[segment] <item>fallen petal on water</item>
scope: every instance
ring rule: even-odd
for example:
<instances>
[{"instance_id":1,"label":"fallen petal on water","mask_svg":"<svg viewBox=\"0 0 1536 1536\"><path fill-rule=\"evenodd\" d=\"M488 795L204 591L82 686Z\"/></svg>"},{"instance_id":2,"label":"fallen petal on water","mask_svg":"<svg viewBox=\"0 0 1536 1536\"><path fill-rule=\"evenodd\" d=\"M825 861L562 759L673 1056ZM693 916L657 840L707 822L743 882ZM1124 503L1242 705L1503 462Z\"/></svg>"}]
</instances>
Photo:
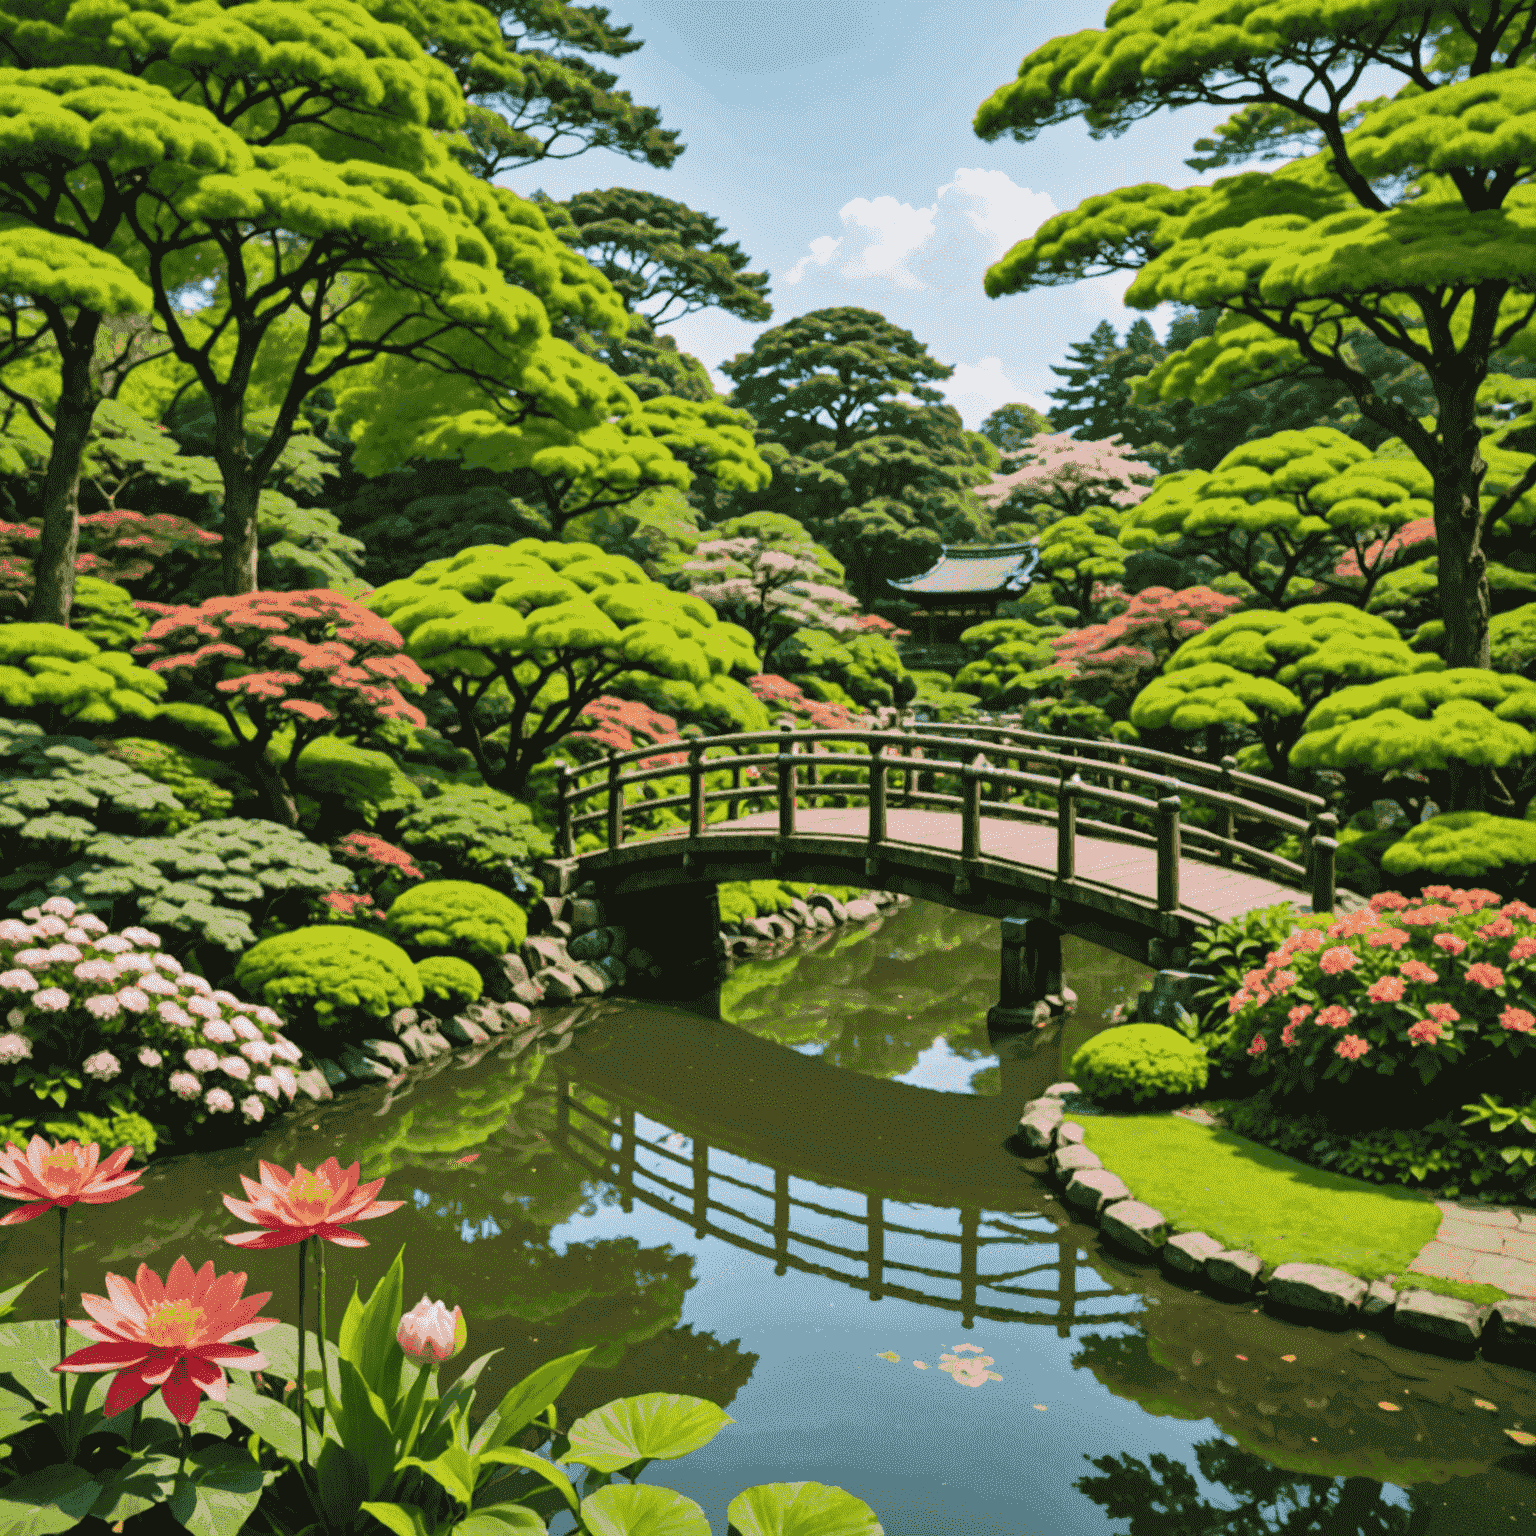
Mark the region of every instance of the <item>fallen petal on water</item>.
<instances>
[{"instance_id":1,"label":"fallen petal on water","mask_svg":"<svg viewBox=\"0 0 1536 1536\"><path fill-rule=\"evenodd\" d=\"M925 1362L914 1360L912 1363L916 1369L925 1370L929 1368Z\"/></svg>"},{"instance_id":2,"label":"fallen petal on water","mask_svg":"<svg viewBox=\"0 0 1536 1536\"><path fill-rule=\"evenodd\" d=\"M1536 1446L1536 1435L1520 1430L1505 1428L1504 1433L1515 1443L1523 1447Z\"/></svg>"},{"instance_id":3,"label":"fallen petal on water","mask_svg":"<svg viewBox=\"0 0 1536 1536\"><path fill-rule=\"evenodd\" d=\"M1289 1363L1294 1362L1298 1357L1294 1354L1286 1354L1281 1357L1282 1361Z\"/></svg>"},{"instance_id":4,"label":"fallen petal on water","mask_svg":"<svg viewBox=\"0 0 1536 1536\"><path fill-rule=\"evenodd\" d=\"M1378 1407L1384 1411L1393 1412L1397 1412L1401 1411L1401 1406L1393 1402L1384 1400L1378 1403Z\"/></svg>"},{"instance_id":5,"label":"fallen petal on water","mask_svg":"<svg viewBox=\"0 0 1536 1536\"><path fill-rule=\"evenodd\" d=\"M1474 1399L1474 1406L1489 1411L1498 1411L1495 1404L1485 1399Z\"/></svg>"},{"instance_id":6,"label":"fallen petal on water","mask_svg":"<svg viewBox=\"0 0 1536 1536\"><path fill-rule=\"evenodd\" d=\"M1248 1357L1242 1354L1238 1354L1234 1357L1238 1360L1246 1362Z\"/></svg>"},{"instance_id":7,"label":"fallen petal on water","mask_svg":"<svg viewBox=\"0 0 1536 1536\"><path fill-rule=\"evenodd\" d=\"M894 1351L877 1352L876 1357L891 1362L899 1362L901 1357Z\"/></svg>"},{"instance_id":8,"label":"fallen petal on water","mask_svg":"<svg viewBox=\"0 0 1536 1536\"><path fill-rule=\"evenodd\" d=\"M953 1350L955 1354L968 1353L980 1354L984 1352L981 1347L974 1344L963 1344L958 1346L952 1346Z\"/></svg>"},{"instance_id":9,"label":"fallen petal on water","mask_svg":"<svg viewBox=\"0 0 1536 1536\"><path fill-rule=\"evenodd\" d=\"M1047 1405L1039 1404L1035 1404L1034 1407L1037 1411L1047 1411Z\"/></svg>"}]
</instances>

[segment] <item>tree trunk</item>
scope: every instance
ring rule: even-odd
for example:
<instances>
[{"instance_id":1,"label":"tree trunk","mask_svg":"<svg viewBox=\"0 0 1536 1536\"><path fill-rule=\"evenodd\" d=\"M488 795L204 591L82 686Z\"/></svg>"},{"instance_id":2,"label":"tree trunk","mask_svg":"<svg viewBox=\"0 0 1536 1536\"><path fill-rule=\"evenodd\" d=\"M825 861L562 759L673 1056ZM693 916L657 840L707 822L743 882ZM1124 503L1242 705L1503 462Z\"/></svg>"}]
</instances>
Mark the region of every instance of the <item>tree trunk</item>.
<instances>
[{"instance_id":1,"label":"tree trunk","mask_svg":"<svg viewBox=\"0 0 1536 1536\"><path fill-rule=\"evenodd\" d=\"M42 499L43 526L35 567L35 587L28 617L33 621L68 626L72 606L79 532L78 493L83 453L99 398L90 370L101 316L83 311L61 349L61 387Z\"/></svg>"},{"instance_id":2,"label":"tree trunk","mask_svg":"<svg viewBox=\"0 0 1536 1536\"><path fill-rule=\"evenodd\" d=\"M263 749L252 754L248 776L259 790L266 805L268 818L286 827L296 827L298 823L296 800L278 768L267 760Z\"/></svg>"},{"instance_id":3,"label":"tree trunk","mask_svg":"<svg viewBox=\"0 0 1536 1536\"><path fill-rule=\"evenodd\" d=\"M248 457L242 453L241 462L227 467L220 463L224 484L222 541L221 552L224 595L237 595L258 590L257 573L258 551L257 513L261 486L250 467Z\"/></svg>"}]
</instances>

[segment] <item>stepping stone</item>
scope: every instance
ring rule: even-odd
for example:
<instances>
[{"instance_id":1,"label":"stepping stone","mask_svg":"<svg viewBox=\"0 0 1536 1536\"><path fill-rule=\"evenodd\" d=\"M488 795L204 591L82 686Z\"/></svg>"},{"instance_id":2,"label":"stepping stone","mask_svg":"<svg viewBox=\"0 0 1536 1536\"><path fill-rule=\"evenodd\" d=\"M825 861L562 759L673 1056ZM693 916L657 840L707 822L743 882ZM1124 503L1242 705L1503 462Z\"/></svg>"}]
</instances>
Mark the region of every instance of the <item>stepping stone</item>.
<instances>
[{"instance_id":1,"label":"stepping stone","mask_svg":"<svg viewBox=\"0 0 1536 1536\"><path fill-rule=\"evenodd\" d=\"M324 1071L318 1066L295 1073L295 1078L300 1092L310 1099L317 1102L328 1100L334 1097L332 1085ZM330 1064L334 1070L334 1062Z\"/></svg>"},{"instance_id":2,"label":"stepping stone","mask_svg":"<svg viewBox=\"0 0 1536 1536\"><path fill-rule=\"evenodd\" d=\"M1069 1081L1062 1081L1049 1086L1044 1092L1044 1097L1051 1098L1062 1098L1074 1096L1080 1093L1078 1085Z\"/></svg>"},{"instance_id":3,"label":"stepping stone","mask_svg":"<svg viewBox=\"0 0 1536 1536\"><path fill-rule=\"evenodd\" d=\"M1263 1266L1262 1260L1255 1253L1239 1250L1223 1250L1205 1259L1205 1275L1208 1280L1221 1288L1241 1294L1251 1294L1256 1288Z\"/></svg>"},{"instance_id":4,"label":"stepping stone","mask_svg":"<svg viewBox=\"0 0 1536 1536\"><path fill-rule=\"evenodd\" d=\"M1053 1145L1056 1129L1065 1113L1059 1100L1049 1099L1039 1099L1026 1104L1019 1124L1018 1139L1026 1147L1034 1151L1049 1151Z\"/></svg>"},{"instance_id":5,"label":"stepping stone","mask_svg":"<svg viewBox=\"0 0 1536 1536\"><path fill-rule=\"evenodd\" d=\"M1536 1300L1509 1298L1495 1303L1491 1308L1483 1336L1484 1352L1512 1362L1536 1366Z\"/></svg>"},{"instance_id":6,"label":"stepping stone","mask_svg":"<svg viewBox=\"0 0 1536 1536\"><path fill-rule=\"evenodd\" d=\"M450 1017L440 1022L441 1034L454 1045L460 1046L486 1043L491 1038L487 1031L467 1017L461 1015Z\"/></svg>"},{"instance_id":7,"label":"stepping stone","mask_svg":"<svg viewBox=\"0 0 1536 1536\"><path fill-rule=\"evenodd\" d=\"M1274 1304L1322 1316L1343 1319L1356 1314L1368 1289L1367 1283L1355 1276L1329 1266L1305 1263L1290 1263L1279 1266L1270 1278L1267 1289L1269 1300Z\"/></svg>"},{"instance_id":8,"label":"stepping stone","mask_svg":"<svg viewBox=\"0 0 1536 1536\"><path fill-rule=\"evenodd\" d=\"M1367 1319L1390 1316L1397 1304L1399 1293L1391 1284L1383 1280L1376 1280L1371 1282L1360 1307L1361 1317Z\"/></svg>"},{"instance_id":9,"label":"stepping stone","mask_svg":"<svg viewBox=\"0 0 1536 1536\"><path fill-rule=\"evenodd\" d=\"M1396 1326L1408 1332L1444 1341L1471 1350L1476 1348L1484 1326L1485 1309L1472 1302L1413 1288L1402 1293L1398 1298L1392 1318Z\"/></svg>"},{"instance_id":10,"label":"stepping stone","mask_svg":"<svg viewBox=\"0 0 1536 1536\"><path fill-rule=\"evenodd\" d=\"M1081 1144L1068 1144L1058 1146L1051 1159L1052 1167L1058 1177L1069 1178L1073 1171L1100 1169L1104 1166L1098 1156Z\"/></svg>"},{"instance_id":11,"label":"stepping stone","mask_svg":"<svg viewBox=\"0 0 1536 1536\"><path fill-rule=\"evenodd\" d=\"M1205 1274L1207 1260L1222 1252L1221 1244L1202 1231L1175 1234L1168 1239L1162 1250L1162 1257L1165 1267L1187 1277L1198 1278Z\"/></svg>"},{"instance_id":12,"label":"stepping stone","mask_svg":"<svg viewBox=\"0 0 1536 1536\"><path fill-rule=\"evenodd\" d=\"M339 1053L339 1066L346 1076L359 1081L388 1080L395 1075L394 1068L348 1042Z\"/></svg>"},{"instance_id":13,"label":"stepping stone","mask_svg":"<svg viewBox=\"0 0 1536 1536\"><path fill-rule=\"evenodd\" d=\"M394 1041L373 1038L361 1041L361 1048L371 1056L396 1071L404 1071L411 1063L411 1058L403 1048Z\"/></svg>"},{"instance_id":14,"label":"stepping stone","mask_svg":"<svg viewBox=\"0 0 1536 1536\"><path fill-rule=\"evenodd\" d=\"M1095 1213L1101 1211L1107 1204L1131 1198L1131 1192L1120 1178L1107 1170L1079 1170L1073 1174L1064 1191L1064 1198L1070 1204Z\"/></svg>"},{"instance_id":15,"label":"stepping stone","mask_svg":"<svg viewBox=\"0 0 1536 1536\"><path fill-rule=\"evenodd\" d=\"M1056 1134L1056 1145L1059 1147L1070 1144L1081 1144L1084 1139L1084 1128L1077 1122L1064 1120L1059 1124Z\"/></svg>"},{"instance_id":16,"label":"stepping stone","mask_svg":"<svg viewBox=\"0 0 1536 1536\"><path fill-rule=\"evenodd\" d=\"M1115 1202L1100 1211L1100 1232L1118 1245L1140 1256L1155 1256L1168 1239L1169 1227L1166 1219L1160 1211L1140 1201L1129 1199Z\"/></svg>"}]
</instances>

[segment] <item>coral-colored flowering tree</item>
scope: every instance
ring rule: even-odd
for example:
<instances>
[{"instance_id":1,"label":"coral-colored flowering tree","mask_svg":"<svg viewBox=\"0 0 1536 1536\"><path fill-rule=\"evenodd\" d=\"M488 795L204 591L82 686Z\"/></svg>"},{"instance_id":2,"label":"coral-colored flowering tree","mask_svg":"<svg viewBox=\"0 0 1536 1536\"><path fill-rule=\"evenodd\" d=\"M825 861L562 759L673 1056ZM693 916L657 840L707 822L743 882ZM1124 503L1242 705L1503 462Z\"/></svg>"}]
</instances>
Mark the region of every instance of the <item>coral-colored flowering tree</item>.
<instances>
[{"instance_id":1,"label":"coral-colored flowering tree","mask_svg":"<svg viewBox=\"0 0 1536 1536\"><path fill-rule=\"evenodd\" d=\"M262 794L268 816L287 825L297 824L296 772L304 748L322 736L338 733L366 747L387 720L423 726L426 718L401 690L421 690L430 679L402 650L402 637L388 622L336 592L321 589L291 593L257 592L166 609L134 650L168 685L173 702L137 734L161 737L234 767Z\"/></svg>"},{"instance_id":2,"label":"coral-colored flowering tree","mask_svg":"<svg viewBox=\"0 0 1536 1536\"><path fill-rule=\"evenodd\" d=\"M1279 1092L1313 1092L1319 1081L1412 1070L1426 1086L1454 1066L1458 1089L1485 1075L1485 1086L1531 1076L1529 1050L1536 1042L1536 908L1519 901L1505 903L1493 892L1431 885L1417 899L1386 891L1372 898L1369 906L1341 917L1326 930L1298 928L1251 973L1227 1006L1235 1018L1234 1049L1245 1049L1253 1072L1270 1076Z\"/></svg>"},{"instance_id":3,"label":"coral-colored flowering tree","mask_svg":"<svg viewBox=\"0 0 1536 1536\"><path fill-rule=\"evenodd\" d=\"M167 513L147 514L125 509L113 509L80 517L75 572L120 585L145 598L183 588L202 562L217 560L221 538L186 518ZM31 596L34 564L41 535L40 525L0 521L0 586Z\"/></svg>"}]
</instances>

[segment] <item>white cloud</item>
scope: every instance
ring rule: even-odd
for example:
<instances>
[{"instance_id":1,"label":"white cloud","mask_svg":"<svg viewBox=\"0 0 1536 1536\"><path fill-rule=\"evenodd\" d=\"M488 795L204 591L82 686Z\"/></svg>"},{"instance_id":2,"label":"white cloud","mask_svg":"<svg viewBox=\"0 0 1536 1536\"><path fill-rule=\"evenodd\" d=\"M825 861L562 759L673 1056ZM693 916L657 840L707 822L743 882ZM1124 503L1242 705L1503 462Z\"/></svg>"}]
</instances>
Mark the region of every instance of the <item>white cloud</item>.
<instances>
[{"instance_id":1,"label":"white cloud","mask_svg":"<svg viewBox=\"0 0 1536 1536\"><path fill-rule=\"evenodd\" d=\"M1049 402L1030 398L1030 392L1008 376L999 357L983 357L978 364L957 364L951 377L940 385L947 402L958 409L966 426L974 431L985 418L1002 405L1014 402L1028 402L1043 412L1049 408Z\"/></svg>"},{"instance_id":2,"label":"white cloud","mask_svg":"<svg viewBox=\"0 0 1536 1536\"><path fill-rule=\"evenodd\" d=\"M1126 272L1114 272L1080 281L1072 288L1082 311L1094 320L1108 320L1122 333L1139 318L1147 318L1160 338L1165 338L1168 325L1175 311L1175 305L1163 304L1150 311L1130 310L1124 305L1124 295L1137 274Z\"/></svg>"},{"instance_id":3,"label":"white cloud","mask_svg":"<svg viewBox=\"0 0 1536 1536\"><path fill-rule=\"evenodd\" d=\"M961 167L951 181L936 189L934 204L919 208L888 194L850 199L838 212L846 234L842 236L821 235L810 242L809 249L779 281L790 284L799 283L813 266L856 282L883 282L902 289L954 293L970 286L979 292L983 270L1016 242L1026 237L1057 210L1049 195L1016 185L1005 172ZM857 252L843 248L855 246L862 235L864 244ZM833 258L842 252L846 258L833 268Z\"/></svg>"}]
</instances>

